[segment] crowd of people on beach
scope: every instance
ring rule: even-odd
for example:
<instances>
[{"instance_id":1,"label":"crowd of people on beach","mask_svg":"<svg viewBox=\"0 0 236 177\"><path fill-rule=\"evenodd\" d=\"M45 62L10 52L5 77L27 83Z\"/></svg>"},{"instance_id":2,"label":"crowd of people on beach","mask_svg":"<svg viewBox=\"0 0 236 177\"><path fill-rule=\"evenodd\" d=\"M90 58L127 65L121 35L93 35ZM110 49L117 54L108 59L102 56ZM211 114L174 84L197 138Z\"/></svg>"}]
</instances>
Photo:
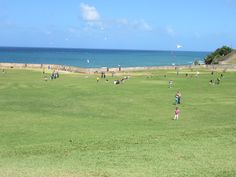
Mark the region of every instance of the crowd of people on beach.
<instances>
[{"instance_id":1,"label":"crowd of people on beach","mask_svg":"<svg viewBox=\"0 0 236 177\"><path fill-rule=\"evenodd\" d=\"M129 79L129 77L127 76L124 77L120 79L116 80L115 79L113 83L116 85L123 83L124 83L124 81Z\"/></svg>"},{"instance_id":2,"label":"crowd of people on beach","mask_svg":"<svg viewBox=\"0 0 236 177\"><path fill-rule=\"evenodd\" d=\"M53 71L50 76L50 78L49 76L50 80L54 80L58 78L59 78L59 72L54 70ZM43 72L44 81L48 81L48 74L47 76L44 69Z\"/></svg>"},{"instance_id":3,"label":"crowd of people on beach","mask_svg":"<svg viewBox=\"0 0 236 177\"><path fill-rule=\"evenodd\" d=\"M116 85L118 85L124 83L124 81L128 80L129 78L129 76L124 76L123 78L119 79L117 79L113 80L113 84ZM99 76L96 77L96 82L99 83L100 79L101 77L101 79L105 79L105 83L106 81L108 84L109 81L107 77L106 78L106 73L104 72L99 73L101 74L99 78ZM114 72L111 72L112 75L110 76L114 77ZM96 74L98 74L97 72Z\"/></svg>"},{"instance_id":4,"label":"crowd of people on beach","mask_svg":"<svg viewBox=\"0 0 236 177\"><path fill-rule=\"evenodd\" d=\"M53 71L50 77L51 79L51 80L59 78L59 72L57 71Z\"/></svg>"}]
</instances>

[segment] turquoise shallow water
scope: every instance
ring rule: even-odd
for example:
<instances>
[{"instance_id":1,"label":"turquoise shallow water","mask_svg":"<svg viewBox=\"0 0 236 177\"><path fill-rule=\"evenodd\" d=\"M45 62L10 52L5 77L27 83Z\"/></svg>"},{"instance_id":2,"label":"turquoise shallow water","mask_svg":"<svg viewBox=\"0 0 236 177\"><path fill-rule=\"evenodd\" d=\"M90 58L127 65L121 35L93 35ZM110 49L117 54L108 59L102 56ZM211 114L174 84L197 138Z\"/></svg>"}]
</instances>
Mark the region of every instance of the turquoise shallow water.
<instances>
[{"instance_id":1,"label":"turquoise shallow water","mask_svg":"<svg viewBox=\"0 0 236 177\"><path fill-rule=\"evenodd\" d=\"M195 59L202 60L206 57L209 52L201 52L179 51L155 51L133 50L119 50L85 49L71 49L49 48L28 48L6 47L0 47L0 62L26 63L41 64L56 64L63 65L76 66L88 68L98 67L117 67L119 66L124 67L147 66L154 66L177 65L186 65L191 64Z\"/></svg>"}]
</instances>

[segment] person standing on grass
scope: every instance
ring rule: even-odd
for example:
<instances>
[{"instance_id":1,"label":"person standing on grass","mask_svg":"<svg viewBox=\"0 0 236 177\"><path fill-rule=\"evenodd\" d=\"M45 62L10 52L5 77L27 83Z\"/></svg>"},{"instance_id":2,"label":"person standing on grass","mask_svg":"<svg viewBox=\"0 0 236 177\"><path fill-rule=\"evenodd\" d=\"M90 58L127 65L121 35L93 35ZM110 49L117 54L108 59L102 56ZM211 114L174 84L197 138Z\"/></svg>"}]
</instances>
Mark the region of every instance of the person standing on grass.
<instances>
[{"instance_id":1,"label":"person standing on grass","mask_svg":"<svg viewBox=\"0 0 236 177\"><path fill-rule=\"evenodd\" d=\"M169 80L169 88L172 88L173 82L173 80Z\"/></svg>"},{"instance_id":2,"label":"person standing on grass","mask_svg":"<svg viewBox=\"0 0 236 177\"><path fill-rule=\"evenodd\" d=\"M179 98L177 94L175 96L175 104L177 105L178 104Z\"/></svg>"},{"instance_id":3,"label":"person standing on grass","mask_svg":"<svg viewBox=\"0 0 236 177\"><path fill-rule=\"evenodd\" d=\"M179 90L178 90L175 96L176 100L176 104L180 104L182 95L181 94Z\"/></svg>"},{"instance_id":4,"label":"person standing on grass","mask_svg":"<svg viewBox=\"0 0 236 177\"><path fill-rule=\"evenodd\" d=\"M178 92L178 104L180 104L182 96L179 90Z\"/></svg>"},{"instance_id":5,"label":"person standing on grass","mask_svg":"<svg viewBox=\"0 0 236 177\"><path fill-rule=\"evenodd\" d=\"M176 107L175 111L174 120L178 120L180 111L178 107Z\"/></svg>"}]
</instances>

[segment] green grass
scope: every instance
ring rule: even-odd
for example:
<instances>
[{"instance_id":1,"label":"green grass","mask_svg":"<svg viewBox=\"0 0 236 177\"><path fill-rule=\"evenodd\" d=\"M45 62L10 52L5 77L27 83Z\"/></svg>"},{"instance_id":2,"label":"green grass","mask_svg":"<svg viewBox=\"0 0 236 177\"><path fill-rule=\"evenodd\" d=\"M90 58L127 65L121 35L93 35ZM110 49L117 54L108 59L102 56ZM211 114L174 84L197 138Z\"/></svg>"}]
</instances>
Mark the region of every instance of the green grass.
<instances>
[{"instance_id":1,"label":"green grass","mask_svg":"<svg viewBox=\"0 0 236 177\"><path fill-rule=\"evenodd\" d=\"M217 177L232 177L236 175L236 73L225 73L220 85L209 85L208 81L213 78L217 78L221 73L217 73L213 76L209 72L201 69L199 78L194 77L195 71L181 71L178 77L175 71L168 70L158 71L145 71L131 73L131 78L121 85L113 85L112 81L116 78L108 77L108 83L101 79L99 83L96 83L96 76L89 76L73 74L62 74L60 79L43 81L41 72L25 70L18 70L10 69L4 74L0 73L0 176L9 177L54 176L83 177L153 177L186 177L190 176ZM174 110L174 95L179 88L183 97L180 107L180 120L173 122ZM174 88L168 88L168 83L170 79L174 80ZM185 77L186 72L190 73L189 77ZM153 75L147 79L146 75Z\"/></svg>"}]
</instances>

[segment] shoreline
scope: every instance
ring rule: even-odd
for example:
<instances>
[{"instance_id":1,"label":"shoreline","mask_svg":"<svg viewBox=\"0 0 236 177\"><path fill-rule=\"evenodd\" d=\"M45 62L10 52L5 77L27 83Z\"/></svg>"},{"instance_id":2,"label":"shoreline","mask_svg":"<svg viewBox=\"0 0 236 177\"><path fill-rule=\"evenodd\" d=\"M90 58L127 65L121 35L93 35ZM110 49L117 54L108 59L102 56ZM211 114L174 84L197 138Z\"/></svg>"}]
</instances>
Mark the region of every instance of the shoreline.
<instances>
[{"instance_id":1,"label":"shoreline","mask_svg":"<svg viewBox=\"0 0 236 177\"><path fill-rule=\"evenodd\" d=\"M185 65L165 66L152 66L132 67L123 67L117 68L119 67L113 68L104 67L100 68L85 68L74 66L61 65L51 64L34 64L14 63L0 63L0 68L7 68L12 69L10 68L21 69L42 69L55 70L67 72L76 73L80 73L89 74L103 72L121 72L131 71L152 70L175 70L180 69L178 70L185 69L201 69L203 68L211 70L225 70L236 71L236 64L228 64L208 65Z\"/></svg>"}]
</instances>

